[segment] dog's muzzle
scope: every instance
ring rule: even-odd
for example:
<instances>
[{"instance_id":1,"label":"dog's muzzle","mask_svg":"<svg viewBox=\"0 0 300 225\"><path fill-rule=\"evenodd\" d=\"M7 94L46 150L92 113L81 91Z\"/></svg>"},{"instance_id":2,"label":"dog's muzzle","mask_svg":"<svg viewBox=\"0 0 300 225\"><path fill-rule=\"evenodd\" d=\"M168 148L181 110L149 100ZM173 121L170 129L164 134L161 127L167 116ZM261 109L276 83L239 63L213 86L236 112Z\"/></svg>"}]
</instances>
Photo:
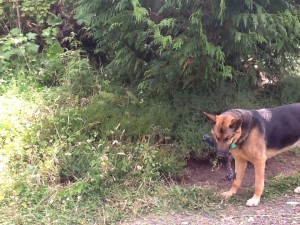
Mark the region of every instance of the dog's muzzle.
<instances>
[{"instance_id":1,"label":"dog's muzzle","mask_svg":"<svg viewBox=\"0 0 300 225\"><path fill-rule=\"evenodd\" d=\"M203 136L203 141L207 143L212 149L216 154L218 158L224 158L226 159L226 163L227 173L225 177L226 179L230 181L234 181L236 178L236 174L232 168L231 165L231 161L232 163L233 158L230 153L228 149L222 151L218 151L216 147L217 145L217 144L214 139L213 139L207 134Z\"/></svg>"},{"instance_id":2,"label":"dog's muzzle","mask_svg":"<svg viewBox=\"0 0 300 225\"><path fill-rule=\"evenodd\" d=\"M203 141L205 141L212 149L212 150L216 153L217 157L221 158L228 157L230 155L229 148L230 147L223 149L219 150L217 147L217 145L216 141L207 134L206 133L203 137Z\"/></svg>"}]
</instances>

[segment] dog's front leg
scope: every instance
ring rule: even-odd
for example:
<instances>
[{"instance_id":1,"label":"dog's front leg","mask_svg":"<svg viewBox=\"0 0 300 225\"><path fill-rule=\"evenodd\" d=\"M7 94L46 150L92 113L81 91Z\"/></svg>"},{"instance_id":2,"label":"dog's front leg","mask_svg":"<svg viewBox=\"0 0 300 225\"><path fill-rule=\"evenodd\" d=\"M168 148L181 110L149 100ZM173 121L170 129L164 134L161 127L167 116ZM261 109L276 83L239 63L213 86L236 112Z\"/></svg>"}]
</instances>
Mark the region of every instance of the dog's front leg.
<instances>
[{"instance_id":1,"label":"dog's front leg","mask_svg":"<svg viewBox=\"0 0 300 225\"><path fill-rule=\"evenodd\" d=\"M229 191L221 193L221 196L226 199L229 199L232 195L236 193L240 187L244 176L245 170L247 166L247 161L244 159L240 157L235 157L234 155L235 161L235 166L236 178L233 183L232 186Z\"/></svg>"},{"instance_id":2,"label":"dog's front leg","mask_svg":"<svg viewBox=\"0 0 300 225\"><path fill-rule=\"evenodd\" d=\"M252 198L247 201L246 205L249 206L256 206L260 203L260 199L264 189L264 180L265 170L266 160L264 159L263 159L253 162L255 169L255 192Z\"/></svg>"}]
</instances>

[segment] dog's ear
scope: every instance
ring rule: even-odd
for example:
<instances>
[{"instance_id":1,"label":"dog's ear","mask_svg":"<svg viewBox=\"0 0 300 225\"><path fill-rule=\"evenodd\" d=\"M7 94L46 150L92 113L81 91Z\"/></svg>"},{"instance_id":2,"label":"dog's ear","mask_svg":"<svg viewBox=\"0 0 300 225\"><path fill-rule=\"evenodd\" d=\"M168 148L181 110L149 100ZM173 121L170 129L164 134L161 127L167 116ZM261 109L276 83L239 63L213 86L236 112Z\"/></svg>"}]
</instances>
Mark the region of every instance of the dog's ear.
<instances>
[{"instance_id":1,"label":"dog's ear","mask_svg":"<svg viewBox=\"0 0 300 225\"><path fill-rule=\"evenodd\" d=\"M242 120L240 119L234 119L230 122L232 123L228 126L234 131L237 131L242 125Z\"/></svg>"},{"instance_id":2,"label":"dog's ear","mask_svg":"<svg viewBox=\"0 0 300 225\"><path fill-rule=\"evenodd\" d=\"M216 117L218 116L210 114L209 114L205 112L203 112L204 114L214 122L216 122Z\"/></svg>"}]
</instances>

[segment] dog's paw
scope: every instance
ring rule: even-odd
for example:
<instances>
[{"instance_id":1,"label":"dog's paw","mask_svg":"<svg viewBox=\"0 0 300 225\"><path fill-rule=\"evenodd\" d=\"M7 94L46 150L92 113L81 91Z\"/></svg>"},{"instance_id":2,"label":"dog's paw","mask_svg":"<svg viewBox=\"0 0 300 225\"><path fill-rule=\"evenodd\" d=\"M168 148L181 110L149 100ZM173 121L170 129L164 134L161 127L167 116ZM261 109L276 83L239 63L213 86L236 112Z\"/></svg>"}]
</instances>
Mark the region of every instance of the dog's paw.
<instances>
[{"instance_id":1,"label":"dog's paw","mask_svg":"<svg viewBox=\"0 0 300 225\"><path fill-rule=\"evenodd\" d=\"M255 195L253 197L247 201L246 205L250 207L255 206L257 206L260 202L260 197L259 197Z\"/></svg>"},{"instance_id":2,"label":"dog's paw","mask_svg":"<svg viewBox=\"0 0 300 225\"><path fill-rule=\"evenodd\" d=\"M300 193L300 186L298 187L293 191L298 194Z\"/></svg>"},{"instance_id":3,"label":"dog's paw","mask_svg":"<svg viewBox=\"0 0 300 225\"><path fill-rule=\"evenodd\" d=\"M234 193L231 191L226 191L228 192L223 192L220 194L222 198L228 200Z\"/></svg>"}]
</instances>

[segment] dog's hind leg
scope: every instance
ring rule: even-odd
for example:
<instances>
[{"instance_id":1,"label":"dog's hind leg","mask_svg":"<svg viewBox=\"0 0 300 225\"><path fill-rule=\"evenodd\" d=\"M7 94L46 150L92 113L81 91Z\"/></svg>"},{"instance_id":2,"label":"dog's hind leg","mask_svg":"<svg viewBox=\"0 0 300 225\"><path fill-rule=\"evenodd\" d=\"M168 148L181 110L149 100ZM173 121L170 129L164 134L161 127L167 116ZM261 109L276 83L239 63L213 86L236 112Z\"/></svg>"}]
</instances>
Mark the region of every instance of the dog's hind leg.
<instances>
[{"instance_id":1,"label":"dog's hind leg","mask_svg":"<svg viewBox=\"0 0 300 225\"><path fill-rule=\"evenodd\" d=\"M254 162L253 162L255 169L255 192L252 198L247 201L246 205L249 206L256 206L260 203L260 199L264 189L264 181L266 161L265 159L261 159Z\"/></svg>"},{"instance_id":2,"label":"dog's hind leg","mask_svg":"<svg viewBox=\"0 0 300 225\"><path fill-rule=\"evenodd\" d=\"M236 178L233 183L232 186L229 191L221 193L221 196L226 199L229 199L232 195L236 193L240 187L241 186L244 175L247 165L247 161L244 159L240 157L234 157L235 159L235 166Z\"/></svg>"}]
</instances>

